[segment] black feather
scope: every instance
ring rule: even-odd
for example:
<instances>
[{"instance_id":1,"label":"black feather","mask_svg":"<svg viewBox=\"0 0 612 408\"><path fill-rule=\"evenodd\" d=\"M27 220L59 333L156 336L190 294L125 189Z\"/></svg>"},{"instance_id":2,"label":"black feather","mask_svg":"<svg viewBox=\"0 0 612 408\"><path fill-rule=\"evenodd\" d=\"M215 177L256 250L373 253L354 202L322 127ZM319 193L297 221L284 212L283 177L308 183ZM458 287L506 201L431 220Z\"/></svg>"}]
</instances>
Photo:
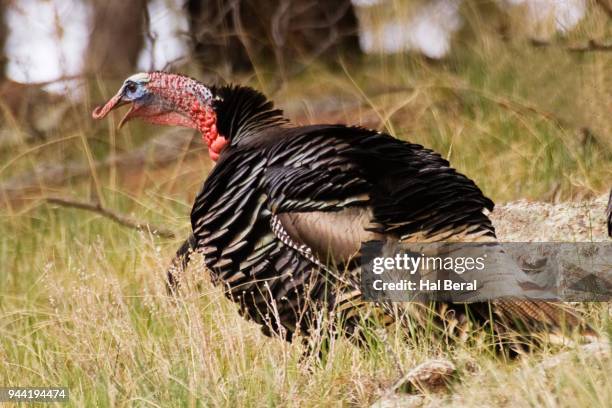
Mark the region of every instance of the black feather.
<instances>
[{"instance_id":1,"label":"black feather","mask_svg":"<svg viewBox=\"0 0 612 408\"><path fill-rule=\"evenodd\" d=\"M232 145L236 145L253 135L267 127L276 126L289 123L284 117L282 110L275 109L272 103L261 93L252 88L234 85L227 85L218 87L212 87L211 91L214 97L213 106L217 115L217 127L221 135L230 140Z\"/></svg>"}]
</instances>

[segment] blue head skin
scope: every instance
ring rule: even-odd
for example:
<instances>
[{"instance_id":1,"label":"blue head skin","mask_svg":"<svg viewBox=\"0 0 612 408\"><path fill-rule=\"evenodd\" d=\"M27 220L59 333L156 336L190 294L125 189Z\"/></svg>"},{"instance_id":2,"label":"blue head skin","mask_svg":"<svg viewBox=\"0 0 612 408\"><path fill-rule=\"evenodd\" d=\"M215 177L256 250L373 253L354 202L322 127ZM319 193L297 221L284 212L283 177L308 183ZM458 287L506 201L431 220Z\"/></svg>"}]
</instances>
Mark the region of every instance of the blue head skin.
<instances>
[{"instance_id":1,"label":"blue head skin","mask_svg":"<svg viewBox=\"0 0 612 408\"><path fill-rule=\"evenodd\" d=\"M148 83L150 82L148 74L144 73L138 73L126 79L119 90L116 95L111 98L104 106L98 107L93 111L92 115L94 119L101 119L107 116L112 110L132 102L132 107L123 118L119 125L119 129L130 119L136 116L135 113L143 107L148 105L152 105L153 94L147 88Z\"/></svg>"}]
</instances>

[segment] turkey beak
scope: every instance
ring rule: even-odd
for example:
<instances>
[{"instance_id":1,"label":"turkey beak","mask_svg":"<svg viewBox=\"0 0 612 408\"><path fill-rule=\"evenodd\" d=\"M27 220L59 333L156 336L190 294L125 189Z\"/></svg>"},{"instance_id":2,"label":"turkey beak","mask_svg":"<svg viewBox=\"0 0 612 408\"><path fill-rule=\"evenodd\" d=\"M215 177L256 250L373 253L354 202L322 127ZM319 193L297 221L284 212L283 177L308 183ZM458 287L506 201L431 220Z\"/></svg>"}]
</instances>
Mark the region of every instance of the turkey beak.
<instances>
[{"instance_id":1,"label":"turkey beak","mask_svg":"<svg viewBox=\"0 0 612 408\"><path fill-rule=\"evenodd\" d=\"M127 123L132 117L133 112L136 110L136 104L133 102L130 108L126 114L123 117L119 123L118 128L119 129L121 129L125 123ZM128 102L124 102L122 105L126 103Z\"/></svg>"},{"instance_id":2,"label":"turkey beak","mask_svg":"<svg viewBox=\"0 0 612 408\"><path fill-rule=\"evenodd\" d=\"M123 97L123 92L121 91L111 98L104 106L100 106L96 107L92 113L92 117L95 119L103 119L113 110L120 107L132 102L132 104L128 112L124 116L121 120L118 126L118 129L121 129L125 123L126 123L133 117L133 113L136 111L137 107L135 102L126 100Z\"/></svg>"}]
</instances>

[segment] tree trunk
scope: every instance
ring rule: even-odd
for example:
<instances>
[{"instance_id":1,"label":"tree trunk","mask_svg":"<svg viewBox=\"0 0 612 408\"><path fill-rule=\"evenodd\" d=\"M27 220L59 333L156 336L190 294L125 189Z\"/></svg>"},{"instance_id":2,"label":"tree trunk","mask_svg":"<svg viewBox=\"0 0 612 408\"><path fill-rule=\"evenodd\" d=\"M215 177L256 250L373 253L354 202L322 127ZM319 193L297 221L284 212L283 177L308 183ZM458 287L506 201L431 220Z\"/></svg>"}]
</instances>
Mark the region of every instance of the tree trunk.
<instances>
[{"instance_id":1,"label":"tree trunk","mask_svg":"<svg viewBox=\"0 0 612 408\"><path fill-rule=\"evenodd\" d=\"M6 10L8 7L8 0L0 0L0 84L6 79L6 68L8 59L5 53L5 46L6 40L8 36L8 28L5 19Z\"/></svg>"},{"instance_id":2,"label":"tree trunk","mask_svg":"<svg viewBox=\"0 0 612 408\"><path fill-rule=\"evenodd\" d=\"M111 78L123 78L133 72L136 66L138 57L144 42L144 22L147 0L106 0L92 2L93 8L93 24L86 55L85 70L87 74L99 74Z\"/></svg>"},{"instance_id":3,"label":"tree trunk","mask_svg":"<svg viewBox=\"0 0 612 408\"><path fill-rule=\"evenodd\" d=\"M357 22L350 0L329 1L325 0L273 0L264 2L255 0L224 1L220 0L187 0L185 4L189 19L189 26L193 52L195 58L205 70L217 70L221 67L226 68L226 72L251 70L254 63L268 63L272 61L282 72L286 68L309 64L313 59L323 57L331 61L344 51L355 54L359 52L357 32Z\"/></svg>"}]
</instances>

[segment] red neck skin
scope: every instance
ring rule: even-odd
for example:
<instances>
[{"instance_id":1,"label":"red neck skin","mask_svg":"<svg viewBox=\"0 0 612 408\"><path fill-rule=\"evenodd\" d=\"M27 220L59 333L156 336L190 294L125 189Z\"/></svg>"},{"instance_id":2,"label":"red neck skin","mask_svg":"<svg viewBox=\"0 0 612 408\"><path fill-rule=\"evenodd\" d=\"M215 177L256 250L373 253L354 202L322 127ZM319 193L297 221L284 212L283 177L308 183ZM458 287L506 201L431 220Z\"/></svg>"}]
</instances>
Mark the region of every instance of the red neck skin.
<instances>
[{"instance_id":1,"label":"red neck skin","mask_svg":"<svg viewBox=\"0 0 612 408\"><path fill-rule=\"evenodd\" d=\"M216 123L217 117L212 107L207 105L203 106L198 103L199 102L195 100L190 110L190 115L195 124L197 129L201 132L203 141L207 144L210 157L213 161L217 161L223 149L228 145L229 141L223 136L219 134Z\"/></svg>"},{"instance_id":2,"label":"red neck skin","mask_svg":"<svg viewBox=\"0 0 612 408\"><path fill-rule=\"evenodd\" d=\"M182 122L185 118L175 117L167 118L166 124L176 124L191 127L200 131L203 139L206 143L208 147L209 154L212 160L217 161L224 147L228 145L229 141L223 136L219 134L216 124L217 118L215 111L209 103L199 102L202 100L208 100L213 96L203 95L204 90L210 94L210 91L205 88L200 84L195 83L192 79L179 75L160 73L151 73L149 88L155 88L180 111L188 113L189 118L186 122Z\"/></svg>"}]
</instances>

